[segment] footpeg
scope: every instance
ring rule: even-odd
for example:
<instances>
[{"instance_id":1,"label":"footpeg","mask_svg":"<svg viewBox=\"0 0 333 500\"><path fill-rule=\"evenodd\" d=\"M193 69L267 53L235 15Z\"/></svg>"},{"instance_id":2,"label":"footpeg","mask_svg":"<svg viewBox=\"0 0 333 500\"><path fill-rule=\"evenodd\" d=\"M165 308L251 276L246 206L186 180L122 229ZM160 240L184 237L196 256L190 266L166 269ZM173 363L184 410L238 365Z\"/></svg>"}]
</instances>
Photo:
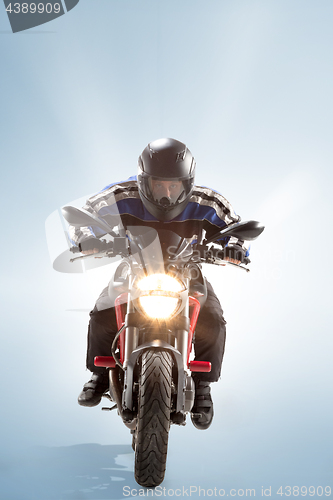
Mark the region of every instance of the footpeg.
<instances>
[{"instance_id":1,"label":"footpeg","mask_svg":"<svg viewBox=\"0 0 333 500\"><path fill-rule=\"evenodd\" d=\"M102 407L101 410L106 411L111 411L117 408L117 404L113 405L115 406L109 407Z\"/></svg>"}]
</instances>

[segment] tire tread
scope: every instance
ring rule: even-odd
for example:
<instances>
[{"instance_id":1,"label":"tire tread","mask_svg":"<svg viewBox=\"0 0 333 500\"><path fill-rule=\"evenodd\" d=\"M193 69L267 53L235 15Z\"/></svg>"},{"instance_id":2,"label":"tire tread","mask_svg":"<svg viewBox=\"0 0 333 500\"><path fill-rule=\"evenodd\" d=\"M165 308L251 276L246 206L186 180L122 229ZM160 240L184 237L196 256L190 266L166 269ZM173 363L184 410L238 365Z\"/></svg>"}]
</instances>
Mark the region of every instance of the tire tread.
<instances>
[{"instance_id":1,"label":"tire tread","mask_svg":"<svg viewBox=\"0 0 333 500\"><path fill-rule=\"evenodd\" d=\"M157 486L163 481L165 473L167 456L168 436L170 425L171 390L172 374L172 359L169 352L152 350L144 352L142 356L141 375L139 393L138 422L137 427L135 453L135 479L141 486L150 487Z\"/></svg>"}]
</instances>

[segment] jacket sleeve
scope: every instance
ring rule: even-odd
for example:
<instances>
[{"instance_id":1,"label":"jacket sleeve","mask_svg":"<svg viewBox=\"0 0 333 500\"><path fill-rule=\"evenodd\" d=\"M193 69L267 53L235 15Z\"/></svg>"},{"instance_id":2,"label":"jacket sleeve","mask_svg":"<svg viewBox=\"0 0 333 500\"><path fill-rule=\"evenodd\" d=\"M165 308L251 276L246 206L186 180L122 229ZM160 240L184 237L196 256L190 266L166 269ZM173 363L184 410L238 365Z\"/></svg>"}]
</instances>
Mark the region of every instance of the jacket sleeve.
<instances>
[{"instance_id":1,"label":"jacket sleeve","mask_svg":"<svg viewBox=\"0 0 333 500\"><path fill-rule=\"evenodd\" d=\"M209 231L211 235L233 224L241 221L241 217L235 212L232 206L226 198L225 198L219 193L209 188L196 185L194 193L193 201L199 204L201 209L209 207L210 210L207 213L206 222L209 223ZM227 246L229 247L238 246L242 247L248 257L248 243L233 237L228 237L226 238L222 238L217 241L223 248Z\"/></svg>"}]
</instances>

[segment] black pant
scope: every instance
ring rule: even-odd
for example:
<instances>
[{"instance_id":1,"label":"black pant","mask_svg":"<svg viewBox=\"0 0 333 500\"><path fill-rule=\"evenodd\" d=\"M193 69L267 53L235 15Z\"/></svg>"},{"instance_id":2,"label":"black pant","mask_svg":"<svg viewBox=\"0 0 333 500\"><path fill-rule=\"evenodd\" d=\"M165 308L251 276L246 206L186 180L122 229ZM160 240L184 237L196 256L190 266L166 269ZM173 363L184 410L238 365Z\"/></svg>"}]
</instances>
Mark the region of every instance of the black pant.
<instances>
[{"instance_id":1,"label":"black pant","mask_svg":"<svg viewBox=\"0 0 333 500\"><path fill-rule=\"evenodd\" d=\"M195 349L195 360L210 361L212 365L211 373L197 373L197 379L213 382L217 381L220 377L221 367L224 351L226 334L226 323L223 316L221 305L210 283L207 281L207 289L208 293L206 302L200 311L195 332L194 351ZM94 360L95 356L107 356L111 355L111 348L112 342L118 329L114 307L98 311L96 307L90 312L90 319L88 331L87 368L93 372L103 372L105 368L99 368L94 366Z\"/></svg>"}]
</instances>

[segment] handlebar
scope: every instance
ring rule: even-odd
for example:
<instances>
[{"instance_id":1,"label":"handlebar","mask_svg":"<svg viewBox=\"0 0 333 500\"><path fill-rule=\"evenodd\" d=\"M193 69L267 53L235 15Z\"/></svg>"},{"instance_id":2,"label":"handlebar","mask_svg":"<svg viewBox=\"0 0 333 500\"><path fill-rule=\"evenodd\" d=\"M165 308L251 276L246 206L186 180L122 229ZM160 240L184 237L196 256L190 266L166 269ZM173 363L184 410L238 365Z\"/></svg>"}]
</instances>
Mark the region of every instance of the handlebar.
<instances>
[{"instance_id":1,"label":"handlebar","mask_svg":"<svg viewBox=\"0 0 333 500\"><path fill-rule=\"evenodd\" d=\"M117 255L121 255L124 256L128 255L127 241L127 237L115 237L113 241L99 240L98 244L98 248L99 252L98 253L82 255L71 260L72 263L75 260L93 256L93 257L97 257L99 253L103 253L107 257L113 257ZM71 246L69 250L73 253L80 253L82 252L80 244L72 247Z\"/></svg>"},{"instance_id":2,"label":"handlebar","mask_svg":"<svg viewBox=\"0 0 333 500\"><path fill-rule=\"evenodd\" d=\"M212 263L217 260L225 260L225 253L223 248L218 248L204 244L197 244L194 249L199 253L201 262L208 262ZM237 259L237 254L233 259L239 260L246 265L252 261L247 257L241 256L241 258Z\"/></svg>"},{"instance_id":3,"label":"handlebar","mask_svg":"<svg viewBox=\"0 0 333 500\"><path fill-rule=\"evenodd\" d=\"M99 240L97 245L96 246L100 252L109 251L115 250L114 249L115 246L113 241L106 242L108 241L105 240ZM79 244L78 246L74 246L70 248L70 251L73 253L78 253L82 252L81 245Z\"/></svg>"},{"instance_id":4,"label":"handlebar","mask_svg":"<svg viewBox=\"0 0 333 500\"><path fill-rule=\"evenodd\" d=\"M71 262L81 259L89 258L93 257L97 258L104 257L113 257L120 255L124 257L129 255L129 250L127 244L127 237L115 237L113 241L99 240L98 242L99 252L90 254L82 255L71 259ZM249 269L224 259L223 248L219 249L202 244L197 244L195 249L199 252L199 260L198 257L191 258L192 262L213 264L218 265L231 265L249 272ZM81 253L80 245L74 246L69 249L72 253ZM246 256L241 263L246 265L246 264L250 263L250 259Z\"/></svg>"}]
</instances>

